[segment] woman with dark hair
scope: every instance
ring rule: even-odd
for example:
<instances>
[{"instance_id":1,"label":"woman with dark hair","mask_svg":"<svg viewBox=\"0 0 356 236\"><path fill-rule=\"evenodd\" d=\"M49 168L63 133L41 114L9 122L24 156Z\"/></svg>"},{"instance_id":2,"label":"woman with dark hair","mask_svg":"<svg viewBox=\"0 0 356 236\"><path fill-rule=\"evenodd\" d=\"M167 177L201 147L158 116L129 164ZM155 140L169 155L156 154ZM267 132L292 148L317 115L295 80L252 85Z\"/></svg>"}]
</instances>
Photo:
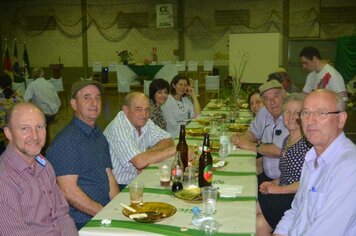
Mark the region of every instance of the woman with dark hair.
<instances>
[{"instance_id":1,"label":"woman with dark hair","mask_svg":"<svg viewBox=\"0 0 356 236\"><path fill-rule=\"evenodd\" d=\"M165 130L167 125L162 113L161 107L167 100L167 99L169 92L169 84L166 80L162 79L156 79L151 82L151 83L149 87L149 92L150 114L150 118L156 125Z\"/></svg>"},{"instance_id":2,"label":"woman with dark hair","mask_svg":"<svg viewBox=\"0 0 356 236\"><path fill-rule=\"evenodd\" d=\"M5 142L6 139L3 130L4 125L5 127L5 120L7 112L10 108L12 106L15 104L23 102L23 100L21 96L15 91L13 91L12 86L12 79L7 75L5 75L0 77L0 90L1 88L0 97L0 154L6 149Z\"/></svg>"},{"instance_id":3,"label":"woman with dark hair","mask_svg":"<svg viewBox=\"0 0 356 236\"><path fill-rule=\"evenodd\" d=\"M176 75L171 82L170 94L166 102L162 107L163 115L167 123L167 130L173 138L177 137L179 133L180 125L186 125L187 121L188 120L193 118L201 113L201 110L199 102L194 92L194 89L190 86L190 82L188 77Z\"/></svg>"}]
</instances>

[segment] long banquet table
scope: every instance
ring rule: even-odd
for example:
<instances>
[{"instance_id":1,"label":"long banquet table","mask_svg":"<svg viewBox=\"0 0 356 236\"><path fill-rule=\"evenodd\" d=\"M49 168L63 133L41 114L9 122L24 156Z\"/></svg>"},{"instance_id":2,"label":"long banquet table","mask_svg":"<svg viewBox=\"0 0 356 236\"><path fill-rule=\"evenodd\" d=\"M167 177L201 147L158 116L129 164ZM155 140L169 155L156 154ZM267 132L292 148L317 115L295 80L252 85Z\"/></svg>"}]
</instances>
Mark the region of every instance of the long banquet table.
<instances>
[{"instance_id":1,"label":"long banquet table","mask_svg":"<svg viewBox=\"0 0 356 236\"><path fill-rule=\"evenodd\" d=\"M204 233L192 225L192 207L197 206L202 208L202 203L192 203L184 201L173 196L169 187L167 188L160 186L159 175L160 167L166 163L169 167L173 161L173 157L161 163L155 164L148 167L140 174L136 177L135 181L142 181L145 185L143 202L161 202L168 203L177 208L177 212L171 216L153 224L147 223L138 223L123 215L120 203L130 204L129 194L127 188L120 193L89 222L79 231L79 235L84 236L135 235L201 235ZM219 232L215 235L255 235L256 213L257 184L255 158L257 153L244 150L233 149L226 158L220 158L218 153L212 153L214 159L221 159L229 163L225 166L214 169L213 185L223 188L225 186L239 186L243 190L234 197L219 197L214 218L219 224ZM187 141L188 145L201 145L202 141L202 137L191 137L187 136ZM217 110L208 110L209 103L203 111L203 115L213 112L219 112L224 111L224 108ZM194 121L188 124L187 128L198 127L199 125ZM111 224L102 224L102 219L111 219ZM240 111L244 114L249 115L248 111Z\"/></svg>"}]
</instances>

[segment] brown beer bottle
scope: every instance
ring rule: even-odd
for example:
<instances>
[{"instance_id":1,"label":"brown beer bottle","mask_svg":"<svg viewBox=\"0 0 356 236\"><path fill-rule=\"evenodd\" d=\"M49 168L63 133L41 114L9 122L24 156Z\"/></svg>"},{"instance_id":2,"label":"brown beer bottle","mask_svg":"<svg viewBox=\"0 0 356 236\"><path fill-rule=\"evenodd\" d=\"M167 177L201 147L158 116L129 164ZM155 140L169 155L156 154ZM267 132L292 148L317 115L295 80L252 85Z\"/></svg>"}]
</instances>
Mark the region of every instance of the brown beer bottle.
<instances>
[{"instance_id":1,"label":"brown beer bottle","mask_svg":"<svg viewBox=\"0 0 356 236\"><path fill-rule=\"evenodd\" d=\"M206 133L204 137L203 148L202 153L199 159L199 177L198 175L199 181L199 187L211 186L212 184L213 173L212 170L212 163L213 165L212 157L210 151L210 145L209 134Z\"/></svg>"},{"instance_id":2,"label":"brown beer bottle","mask_svg":"<svg viewBox=\"0 0 356 236\"><path fill-rule=\"evenodd\" d=\"M188 146L186 142L186 136L185 125L181 125L180 130L179 141L177 145L176 150L180 152L181 158L181 160L183 164L183 172L188 165Z\"/></svg>"}]
</instances>

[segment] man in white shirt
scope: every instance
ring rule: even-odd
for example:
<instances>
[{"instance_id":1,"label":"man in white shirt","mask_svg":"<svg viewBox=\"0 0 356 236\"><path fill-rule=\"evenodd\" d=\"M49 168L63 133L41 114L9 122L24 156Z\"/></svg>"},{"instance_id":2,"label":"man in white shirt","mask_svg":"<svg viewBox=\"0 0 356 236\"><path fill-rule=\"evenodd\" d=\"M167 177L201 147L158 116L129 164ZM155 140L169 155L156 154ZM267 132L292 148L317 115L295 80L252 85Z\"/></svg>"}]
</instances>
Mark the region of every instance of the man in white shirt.
<instances>
[{"instance_id":1,"label":"man in white shirt","mask_svg":"<svg viewBox=\"0 0 356 236\"><path fill-rule=\"evenodd\" d=\"M279 161L281 154L281 149L284 138L290 133L284 125L281 112L282 112L282 104L286 93L281 84L275 80L267 81L259 87L260 95L265 107L261 108L252 122L248 130L241 136L236 135L232 137L232 142L238 147L247 150L254 151L262 156L263 166L263 172L258 174L258 182L261 183L265 181L270 181L274 179L279 178L280 174L279 165Z\"/></svg>"},{"instance_id":2,"label":"man in white shirt","mask_svg":"<svg viewBox=\"0 0 356 236\"><path fill-rule=\"evenodd\" d=\"M315 235L337 235L352 236L356 235L356 206L355 202L356 192L356 146L344 135L343 128L347 118L347 114L345 110L345 104L340 96L331 91L321 89L310 93L306 96L300 116L304 133L307 138L314 146L306 155L299 186L297 193L292 204L292 208L286 212L274 231L274 235L304 236Z\"/></svg>"},{"instance_id":3,"label":"man in white shirt","mask_svg":"<svg viewBox=\"0 0 356 236\"><path fill-rule=\"evenodd\" d=\"M46 120L47 127L47 131L46 144L49 145L49 127L50 123L54 120L57 113L60 107L61 102L55 89L53 85L48 81L44 77L44 71L40 68L34 68L32 73L33 75L34 81L29 84L25 92L24 97L25 103L30 101L38 106L44 112Z\"/></svg>"},{"instance_id":4,"label":"man in white shirt","mask_svg":"<svg viewBox=\"0 0 356 236\"><path fill-rule=\"evenodd\" d=\"M151 164L160 162L174 155L176 150L174 142L169 133L156 126L149 118L149 100L143 93L133 92L126 96L122 110L118 114L104 130L104 134L109 142L111 158L113 165L113 173L121 190L127 185L139 174L141 170Z\"/></svg>"},{"instance_id":5,"label":"man in white shirt","mask_svg":"<svg viewBox=\"0 0 356 236\"><path fill-rule=\"evenodd\" d=\"M45 72L40 68L33 68L33 75L34 81L29 84L26 90L24 97L25 102L31 101L41 108L45 114L46 120L51 117L55 116L59 109L61 104L60 100L56 91L53 85L43 77Z\"/></svg>"},{"instance_id":6,"label":"man in white shirt","mask_svg":"<svg viewBox=\"0 0 356 236\"><path fill-rule=\"evenodd\" d=\"M337 70L323 60L321 58L319 51L314 47L306 47L302 49L299 55L303 68L311 72L307 75L306 82L303 89L302 93L307 94L314 90L319 89L327 89L333 91L343 98L344 102L348 100L343 77Z\"/></svg>"}]
</instances>

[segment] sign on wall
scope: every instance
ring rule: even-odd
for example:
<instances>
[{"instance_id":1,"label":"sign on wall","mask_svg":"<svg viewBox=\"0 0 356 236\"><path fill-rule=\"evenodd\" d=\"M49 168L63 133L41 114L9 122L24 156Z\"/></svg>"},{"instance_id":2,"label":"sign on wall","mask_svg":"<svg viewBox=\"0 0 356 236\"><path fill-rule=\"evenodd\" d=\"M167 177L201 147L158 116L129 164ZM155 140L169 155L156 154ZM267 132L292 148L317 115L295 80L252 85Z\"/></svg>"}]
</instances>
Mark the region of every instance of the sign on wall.
<instances>
[{"instance_id":1,"label":"sign on wall","mask_svg":"<svg viewBox=\"0 0 356 236\"><path fill-rule=\"evenodd\" d=\"M173 8L172 4L158 4L157 6L156 4L157 27L160 28L168 27L172 27L174 26L173 21Z\"/></svg>"}]
</instances>

